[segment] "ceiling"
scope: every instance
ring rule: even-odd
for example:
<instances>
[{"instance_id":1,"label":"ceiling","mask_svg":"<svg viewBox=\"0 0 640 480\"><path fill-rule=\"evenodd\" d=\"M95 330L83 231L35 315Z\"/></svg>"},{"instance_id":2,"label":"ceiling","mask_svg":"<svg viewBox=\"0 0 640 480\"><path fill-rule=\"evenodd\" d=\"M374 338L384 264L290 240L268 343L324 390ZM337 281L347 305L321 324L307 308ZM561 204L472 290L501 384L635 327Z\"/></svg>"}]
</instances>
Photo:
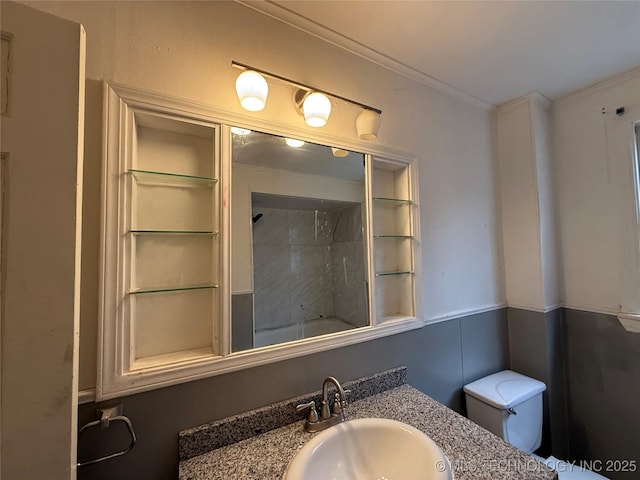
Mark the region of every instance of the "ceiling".
<instances>
[{"instance_id":1,"label":"ceiling","mask_svg":"<svg viewBox=\"0 0 640 480\"><path fill-rule=\"evenodd\" d=\"M241 3L310 33L418 81L443 91L494 106L535 91L553 100L612 76L640 66L640 0L626 1L327 1L272 1L245 1Z\"/></svg>"}]
</instances>

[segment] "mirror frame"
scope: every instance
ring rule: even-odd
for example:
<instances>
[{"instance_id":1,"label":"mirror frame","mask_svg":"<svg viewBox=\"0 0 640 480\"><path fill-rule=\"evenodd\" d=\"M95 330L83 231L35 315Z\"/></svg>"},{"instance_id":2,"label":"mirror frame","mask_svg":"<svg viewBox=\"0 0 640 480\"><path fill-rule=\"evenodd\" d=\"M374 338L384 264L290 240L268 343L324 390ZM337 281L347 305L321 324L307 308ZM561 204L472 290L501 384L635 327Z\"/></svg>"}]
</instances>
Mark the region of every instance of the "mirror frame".
<instances>
[{"instance_id":1,"label":"mirror frame","mask_svg":"<svg viewBox=\"0 0 640 480\"><path fill-rule=\"evenodd\" d=\"M263 120L217 109L161 94L104 82L104 124L103 129L104 151L102 178L102 221L100 261L100 293L96 400L104 400L239 370L368 341L423 327L426 323L423 316L422 297L418 181L417 160L410 155L366 142L333 137L305 128L298 128L288 124ZM366 219L369 239L366 243L368 279L375 278L372 249L371 175L373 156L409 168L411 197L415 206L412 210L413 234L415 316L373 325L375 314L370 310L369 326L290 342L231 353L230 277L231 247L230 243L231 159L231 126L244 128L278 136L298 138L307 141L364 153L366 166ZM130 125L127 119L131 109L143 110L182 118L186 121L217 125L219 130L220 185L230 186L221 190L222 207L220 220L221 276L221 355L213 355L131 371L124 371L125 356L130 355L129 340L123 333L123 325L117 312L119 297L117 282L122 273L119 269L117 246L118 205L114 208L114 202L119 202L117 180L126 150L121 143ZM368 304L373 305L372 294Z\"/></svg>"}]
</instances>

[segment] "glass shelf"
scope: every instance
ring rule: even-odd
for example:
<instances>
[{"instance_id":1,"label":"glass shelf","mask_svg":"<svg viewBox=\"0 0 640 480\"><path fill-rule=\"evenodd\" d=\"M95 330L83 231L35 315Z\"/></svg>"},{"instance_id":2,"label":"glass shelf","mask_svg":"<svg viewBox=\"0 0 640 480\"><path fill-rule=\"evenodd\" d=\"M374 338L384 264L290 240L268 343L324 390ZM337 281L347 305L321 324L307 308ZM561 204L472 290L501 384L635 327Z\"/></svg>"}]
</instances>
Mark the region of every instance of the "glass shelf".
<instances>
[{"instance_id":1,"label":"glass shelf","mask_svg":"<svg viewBox=\"0 0 640 480\"><path fill-rule=\"evenodd\" d=\"M135 169L129 169L128 172L132 174L137 179L156 182L154 183L169 183L192 184L212 185L219 181L215 178L165 172L152 171Z\"/></svg>"},{"instance_id":2,"label":"glass shelf","mask_svg":"<svg viewBox=\"0 0 640 480\"><path fill-rule=\"evenodd\" d=\"M135 235L203 235L216 236L220 232L214 231L186 230L143 230L133 229L128 231Z\"/></svg>"},{"instance_id":3,"label":"glass shelf","mask_svg":"<svg viewBox=\"0 0 640 480\"><path fill-rule=\"evenodd\" d=\"M413 274L413 271L405 270L407 271L388 271L376 272L375 275L376 277L387 276L400 275L404 275Z\"/></svg>"},{"instance_id":4,"label":"glass shelf","mask_svg":"<svg viewBox=\"0 0 640 480\"><path fill-rule=\"evenodd\" d=\"M378 238L385 239L383 238L398 239L411 239L415 238L411 235L396 235L378 234L374 234L374 238Z\"/></svg>"},{"instance_id":5,"label":"glass shelf","mask_svg":"<svg viewBox=\"0 0 640 480\"><path fill-rule=\"evenodd\" d=\"M411 200L401 199L382 197L373 197L374 202L380 202L391 206L395 206L408 205L412 204Z\"/></svg>"},{"instance_id":6,"label":"glass shelf","mask_svg":"<svg viewBox=\"0 0 640 480\"><path fill-rule=\"evenodd\" d=\"M138 294L157 293L167 292L182 291L192 290L209 289L214 289L220 286L216 284L202 284L200 285L190 285L179 287L158 287L146 288L134 289L128 293L136 295Z\"/></svg>"}]
</instances>

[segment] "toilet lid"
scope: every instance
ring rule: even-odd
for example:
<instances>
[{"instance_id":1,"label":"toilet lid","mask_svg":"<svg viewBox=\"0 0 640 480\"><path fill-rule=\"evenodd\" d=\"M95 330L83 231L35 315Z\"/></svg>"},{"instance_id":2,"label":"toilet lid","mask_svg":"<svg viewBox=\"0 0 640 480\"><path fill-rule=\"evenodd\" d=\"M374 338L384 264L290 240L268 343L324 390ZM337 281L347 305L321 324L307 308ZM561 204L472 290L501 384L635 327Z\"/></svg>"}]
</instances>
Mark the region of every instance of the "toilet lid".
<instances>
[{"instance_id":1,"label":"toilet lid","mask_svg":"<svg viewBox=\"0 0 640 480\"><path fill-rule=\"evenodd\" d=\"M475 381L469 384L464 386L464 392L488 404L500 409L512 408L546 389L546 385L542 382L509 370L505 370Z\"/></svg>"}]
</instances>

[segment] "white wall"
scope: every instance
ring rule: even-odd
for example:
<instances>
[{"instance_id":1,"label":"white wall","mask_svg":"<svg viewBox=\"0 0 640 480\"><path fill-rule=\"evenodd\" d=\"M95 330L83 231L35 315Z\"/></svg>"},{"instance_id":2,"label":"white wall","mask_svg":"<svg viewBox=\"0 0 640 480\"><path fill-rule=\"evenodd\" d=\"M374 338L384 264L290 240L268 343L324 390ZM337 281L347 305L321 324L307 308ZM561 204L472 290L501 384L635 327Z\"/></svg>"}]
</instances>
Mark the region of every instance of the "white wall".
<instances>
[{"instance_id":1,"label":"white wall","mask_svg":"<svg viewBox=\"0 0 640 480\"><path fill-rule=\"evenodd\" d=\"M563 303L572 308L607 313L640 313L640 292L637 216L634 200L632 141L632 121L640 121L640 68L556 101L553 107L554 174L557 192L557 206L559 247L562 252L561 275L564 292ZM623 117L616 117L616 107L625 107L627 112Z\"/></svg>"},{"instance_id":2,"label":"white wall","mask_svg":"<svg viewBox=\"0 0 640 480\"><path fill-rule=\"evenodd\" d=\"M97 310L99 227L99 167L101 160L101 81L105 79L178 97L242 114L233 87L238 72L229 65L234 59L383 109L382 126L376 143L414 154L419 162L423 276L423 305L428 318L435 319L503 304L498 198L493 162L491 113L474 104L442 94L234 2L32 2L38 8L83 23L87 31L87 133L84 210L81 360L81 386L88 389L94 385ZM292 106L290 88L272 83L267 108L254 117L305 128ZM324 132L339 139L356 139L355 118L359 111L348 104L338 103Z\"/></svg>"},{"instance_id":3,"label":"white wall","mask_svg":"<svg viewBox=\"0 0 640 480\"><path fill-rule=\"evenodd\" d=\"M558 255L556 217L555 191L553 179L553 163L551 139L551 103L545 98L537 94L531 96L532 108L533 145L536 157L540 234L541 259L544 301L543 306L545 310L552 309L560 305L561 295L558 274Z\"/></svg>"},{"instance_id":4,"label":"white wall","mask_svg":"<svg viewBox=\"0 0 640 480\"><path fill-rule=\"evenodd\" d=\"M554 210L554 196L551 169L551 148L549 136L550 121L549 116L550 102L539 94L534 93L515 100L499 108L497 114L499 168L502 202L502 230L504 250L505 276L507 300L509 306L540 311L545 311L558 305L559 300L557 274L556 232Z\"/></svg>"},{"instance_id":5,"label":"white wall","mask_svg":"<svg viewBox=\"0 0 640 480\"><path fill-rule=\"evenodd\" d=\"M500 194L497 176L497 167L494 163L492 114L426 89L418 86L415 92L420 101L413 104L410 98L401 91L405 110L414 114L404 117L400 108L396 121L414 135L411 142L397 143L419 158L421 232L424 311L427 319L442 318L505 304L500 209Z\"/></svg>"},{"instance_id":6,"label":"white wall","mask_svg":"<svg viewBox=\"0 0 640 480\"><path fill-rule=\"evenodd\" d=\"M535 155L533 133L531 122L531 98L525 97L498 110L498 151L500 162L500 179L502 198L503 237L504 247L506 292L509 305L524 308L540 309L544 304L544 297L539 215L539 204L537 178L537 164Z\"/></svg>"}]
</instances>

